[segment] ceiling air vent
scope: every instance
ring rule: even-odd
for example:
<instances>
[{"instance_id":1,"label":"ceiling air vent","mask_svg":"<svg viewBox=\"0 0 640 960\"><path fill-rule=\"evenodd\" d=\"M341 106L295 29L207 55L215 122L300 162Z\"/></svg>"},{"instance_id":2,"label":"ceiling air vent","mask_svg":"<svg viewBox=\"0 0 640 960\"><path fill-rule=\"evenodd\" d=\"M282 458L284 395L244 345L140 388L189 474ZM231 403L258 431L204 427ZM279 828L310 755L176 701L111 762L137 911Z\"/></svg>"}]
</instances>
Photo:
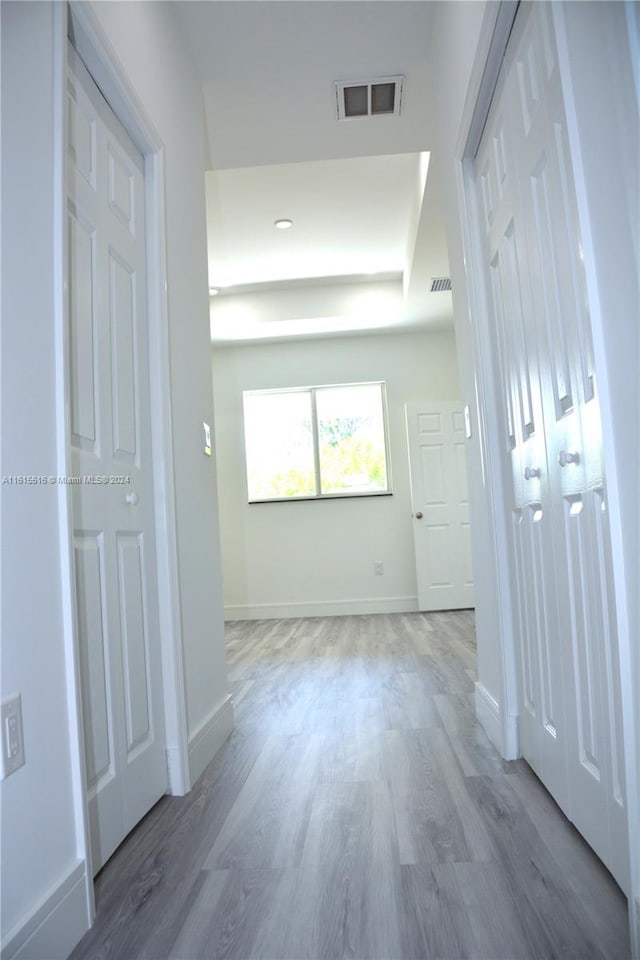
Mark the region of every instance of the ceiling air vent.
<instances>
[{"instance_id":1,"label":"ceiling air vent","mask_svg":"<svg viewBox=\"0 0 640 960\"><path fill-rule=\"evenodd\" d=\"M451 291L452 288L451 279L447 277L443 277L439 278L433 278L432 281L430 291L431 293L440 292Z\"/></svg>"},{"instance_id":2,"label":"ceiling air vent","mask_svg":"<svg viewBox=\"0 0 640 960\"><path fill-rule=\"evenodd\" d=\"M393 76L357 81L340 81L335 83L337 114L338 120L347 120L362 117L400 115L404 76Z\"/></svg>"}]
</instances>

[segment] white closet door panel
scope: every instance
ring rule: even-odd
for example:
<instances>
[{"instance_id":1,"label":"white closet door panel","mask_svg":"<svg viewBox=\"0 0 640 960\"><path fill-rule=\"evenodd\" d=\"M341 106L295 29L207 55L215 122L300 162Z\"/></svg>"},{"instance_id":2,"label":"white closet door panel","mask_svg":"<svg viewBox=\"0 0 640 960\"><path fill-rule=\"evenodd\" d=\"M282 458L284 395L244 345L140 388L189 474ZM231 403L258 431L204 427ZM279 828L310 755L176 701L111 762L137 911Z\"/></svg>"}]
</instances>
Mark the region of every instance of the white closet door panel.
<instances>
[{"instance_id":1,"label":"white closet door panel","mask_svg":"<svg viewBox=\"0 0 640 960\"><path fill-rule=\"evenodd\" d=\"M71 212L68 218L69 282L69 310L71 355L69 364L71 399L71 419L72 441L75 445L95 453L97 437L97 399L96 395L97 373L95 366L95 342L97 335L96 324L95 281L96 241L95 232L91 225L78 220Z\"/></svg>"},{"instance_id":2,"label":"white closet door panel","mask_svg":"<svg viewBox=\"0 0 640 960\"><path fill-rule=\"evenodd\" d=\"M131 159L114 144L109 142L107 149L108 159L108 186L109 208L113 214L119 218L132 236L136 233L135 219L135 190L134 186L135 174L135 166L131 163Z\"/></svg>"},{"instance_id":3,"label":"white closet door panel","mask_svg":"<svg viewBox=\"0 0 640 960\"><path fill-rule=\"evenodd\" d=\"M486 265L493 310L492 330L500 392L504 400L505 455L513 478L511 503L518 640L521 670L521 742L524 755L624 888L628 879L617 645L599 412L583 259L552 23L548 4L521 6L476 161L476 193L486 238Z\"/></svg>"},{"instance_id":4,"label":"white closet door panel","mask_svg":"<svg viewBox=\"0 0 640 960\"><path fill-rule=\"evenodd\" d=\"M146 298L143 161L74 53L70 50L68 199L69 213L70 362L73 471L79 477L95 477L94 482L73 485L77 601L93 869L98 870L131 829L165 791L167 780L162 713L162 686L155 573L153 485L151 455Z\"/></svg>"},{"instance_id":5,"label":"white closet door panel","mask_svg":"<svg viewBox=\"0 0 640 960\"><path fill-rule=\"evenodd\" d=\"M607 714L603 752L607 770L608 811L609 815L613 870L615 877L622 877L622 885L626 888L629 880L627 812L625 807L626 789L624 770L624 752L621 705L621 679L618 667L619 661L617 622L615 613L610 531L603 489L595 489L586 495L586 504L591 513L593 536L591 548L595 574L607 587L599 594L602 605L602 630L603 642L599 645L600 661L599 666L605 691L604 704Z\"/></svg>"},{"instance_id":6,"label":"white closet door panel","mask_svg":"<svg viewBox=\"0 0 640 960\"><path fill-rule=\"evenodd\" d=\"M567 341L567 328L563 320L563 285L566 279L560 267L559 252L552 223L554 219L552 193L548 161L545 150L537 156L529 175L534 230L532 239L536 249L536 256L531 265L539 267L533 274L534 281L543 300L543 314L548 342L550 347L548 356L551 387L556 419L560 420L575 403L573 392L569 349Z\"/></svg>"},{"instance_id":7,"label":"white closet door panel","mask_svg":"<svg viewBox=\"0 0 640 960\"><path fill-rule=\"evenodd\" d=\"M135 354L136 331L135 326L137 313L135 304L136 286L136 270L111 248L109 254L110 294L110 321L111 329L113 389L112 394L113 450L115 459L124 464L135 460L137 452L137 433L136 361Z\"/></svg>"},{"instance_id":8,"label":"white closet door panel","mask_svg":"<svg viewBox=\"0 0 640 960\"><path fill-rule=\"evenodd\" d=\"M526 441L536 428L534 417L531 375L531 365L524 323L522 298L524 290L519 276L517 242L514 223L510 218L505 232L500 242L498 267L503 303L503 321L506 327L504 335L508 345L507 352L511 369L512 391L514 393L518 415L516 422L516 435L522 442Z\"/></svg>"},{"instance_id":9,"label":"white closet door panel","mask_svg":"<svg viewBox=\"0 0 640 960\"><path fill-rule=\"evenodd\" d=\"M521 508L516 508L512 514L514 577L518 600L515 612L515 628L519 658L520 705L519 729L520 747L524 756L538 775L542 777L541 746L541 724L539 720L540 699L539 662L537 651L538 638L535 632L535 597L530 585L532 579L530 571L530 559L527 549L526 519Z\"/></svg>"},{"instance_id":10,"label":"white closet door panel","mask_svg":"<svg viewBox=\"0 0 640 960\"><path fill-rule=\"evenodd\" d=\"M79 175L83 177L90 188L95 192L97 179L96 130L95 112L90 102L81 89L77 89L74 78L70 76L69 81L68 119L68 154L72 175Z\"/></svg>"},{"instance_id":11,"label":"white closet door panel","mask_svg":"<svg viewBox=\"0 0 640 960\"><path fill-rule=\"evenodd\" d=\"M498 360L498 372L503 403L505 442L505 447L509 454L516 448L517 441L515 424L517 419L516 406L516 394L513 389L511 378L512 365L511 360L510 341L507 335L507 327L505 317L505 307L502 295L502 286L500 280L498 253L490 260L490 277Z\"/></svg>"},{"instance_id":12,"label":"white closet door panel","mask_svg":"<svg viewBox=\"0 0 640 960\"><path fill-rule=\"evenodd\" d=\"M599 667L596 637L601 629L598 599L589 588L591 579L587 552L589 548L587 524L583 522L584 504L582 497L578 496L564 501L564 521L567 556L569 594L568 599L571 618L571 633L575 678L578 759L581 770L585 772L590 782L600 783L603 774L602 707L600 702L598 678Z\"/></svg>"},{"instance_id":13,"label":"white closet door panel","mask_svg":"<svg viewBox=\"0 0 640 960\"><path fill-rule=\"evenodd\" d=\"M565 501L565 536L567 549L569 621L575 676L574 690L575 744L568 757L570 776L574 787L571 808L572 818L601 858L611 866L611 837L608 807L607 788L609 759L606 754L611 746L607 732L600 661L603 633L601 593L593 590L592 558L589 554L592 543L591 518L582 496Z\"/></svg>"},{"instance_id":14,"label":"white closet door panel","mask_svg":"<svg viewBox=\"0 0 640 960\"><path fill-rule=\"evenodd\" d=\"M124 699L128 755L139 748L151 735L149 658L148 645L149 641L144 590L144 559L142 555L143 533L118 534L116 538L117 546L121 637L124 680Z\"/></svg>"},{"instance_id":15,"label":"white closet door panel","mask_svg":"<svg viewBox=\"0 0 640 960\"><path fill-rule=\"evenodd\" d=\"M541 503L529 503L522 509L522 520L519 528L520 538L521 568L524 574L521 587L525 594L527 656L530 670L535 678L535 710L530 709L539 728L539 756L537 760L540 775L564 810L568 810L569 802L566 762L566 733L564 713L564 696L556 598L553 579L553 568L548 559L552 544L551 518Z\"/></svg>"},{"instance_id":16,"label":"white closet door panel","mask_svg":"<svg viewBox=\"0 0 640 960\"><path fill-rule=\"evenodd\" d=\"M572 645L575 679L569 698L574 728L568 762L570 779L575 785L571 807L572 819L624 888L628 885L628 860L620 703L620 678L618 668L617 630L613 598L610 537L602 490L587 490L579 497L564 499L564 522L567 559L568 616L565 621Z\"/></svg>"},{"instance_id":17,"label":"white closet door panel","mask_svg":"<svg viewBox=\"0 0 640 960\"><path fill-rule=\"evenodd\" d=\"M505 451L509 461L512 480L512 527L516 590L518 598L518 630L522 706L520 734L523 753L541 778L549 785L561 806L568 810L568 794L561 656L554 580L552 519L546 502L548 494L547 459L537 342L528 323L527 306L531 298L524 235L518 214L517 170L510 115L514 98L519 112L525 102L527 126L531 126L537 113L537 79L529 67L522 75L523 98L503 87L494 102L477 159L477 169L488 185L478 190L487 217L486 194L492 195L491 223L486 219L488 267L494 312L493 331L501 393L505 400Z\"/></svg>"},{"instance_id":18,"label":"white closet door panel","mask_svg":"<svg viewBox=\"0 0 640 960\"><path fill-rule=\"evenodd\" d=\"M591 335L579 230L566 136L561 89L553 49L553 33L548 10L543 8L530 18L521 43L522 55L515 59L520 68L526 59L544 80L539 93L540 107L527 135L516 143L521 209L519 214L526 231L526 252L533 280L530 300L531 324L538 342L548 458L550 503L555 537L557 590L564 665L571 817L624 887L628 879L626 856L620 859L612 825L619 807L611 762L612 734L620 722L620 701L614 674L607 683L606 662L614 671L612 617L612 584L603 564L595 562L599 552L594 507L594 489L603 487L600 419L592 359ZM599 524L603 543L609 540L605 514L601 512ZM566 399L561 396L560 384L566 389Z\"/></svg>"},{"instance_id":19,"label":"white closet door panel","mask_svg":"<svg viewBox=\"0 0 640 960\"><path fill-rule=\"evenodd\" d=\"M111 705L111 675L106 634L108 627L104 605L105 580L104 573L104 543L102 535L98 533L75 538L75 562L78 596L78 627L80 638L80 667L83 689L83 713L85 736L85 752L87 781L90 792L98 789L101 782L115 776L114 759L115 751Z\"/></svg>"}]
</instances>

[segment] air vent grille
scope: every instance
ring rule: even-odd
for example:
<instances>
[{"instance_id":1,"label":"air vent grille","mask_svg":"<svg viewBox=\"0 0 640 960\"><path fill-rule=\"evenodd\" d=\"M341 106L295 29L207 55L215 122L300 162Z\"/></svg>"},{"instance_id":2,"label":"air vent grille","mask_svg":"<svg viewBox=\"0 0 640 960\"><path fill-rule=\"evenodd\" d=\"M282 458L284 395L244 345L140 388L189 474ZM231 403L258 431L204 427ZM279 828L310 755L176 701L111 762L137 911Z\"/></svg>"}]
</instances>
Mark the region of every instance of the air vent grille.
<instances>
[{"instance_id":1,"label":"air vent grille","mask_svg":"<svg viewBox=\"0 0 640 960\"><path fill-rule=\"evenodd\" d=\"M442 277L438 278L433 278L432 281L430 291L431 293L440 292L451 291L452 288L451 279L447 277Z\"/></svg>"},{"instance_id":2,"label":"air vent grille","mask_svg":"<svg viewBox=\"0 0 640 960\"><path fill-rule=\"evenodd\" d=\"M383 77L357 81L340 81L335 83L337 116L339 120L348 120L357 118L379 116L399 116L401 109L404 76L393 77Z\"/></svg>"}]
</instances>

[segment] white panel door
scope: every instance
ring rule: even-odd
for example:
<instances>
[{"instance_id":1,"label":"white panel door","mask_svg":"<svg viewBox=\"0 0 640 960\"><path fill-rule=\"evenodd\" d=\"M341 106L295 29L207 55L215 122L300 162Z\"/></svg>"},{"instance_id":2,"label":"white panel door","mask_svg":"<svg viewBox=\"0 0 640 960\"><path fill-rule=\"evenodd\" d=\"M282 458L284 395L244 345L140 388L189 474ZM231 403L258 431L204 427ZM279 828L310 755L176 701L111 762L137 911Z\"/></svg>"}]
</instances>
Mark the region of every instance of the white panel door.
<instances>
[{"instance_id":1,"label":"white panel door","mask_svg":"<svg viewBox=\"0 0 640 960\"><path fill-rule=\"evenodd\" d=\"M521 688L520 734L523 754L625 890L628 884L627 836L624 794L617 643L599 411L580 235L550 5L536 4L520 8L476 163L477 194L486 237L486 263L492 297L494 346L504 405L505 454L513 480L511 509Z\"/></svg>"},{"instance_id":2,"label":"white panel door","mask_svg":"<svg viewBox=\"0 0 640 960\"><path fill-rule=\"evenodd\" d=\"M464 417L462 405L457 403L419 404L406 404L406 416L414 527L414 536L419 610L461 609L473 607L473 579L471 559L468 495L467 491Z\"/></svg>"},{"instance_id":3,"label":"white panel door","mask_svg":"<svg viewBox=\"0 0 640 960\"><path fill-rule=\"evenodd\" d=\"M526 261L530 274L530 323L538 346L549 466L549 498L556 544L556 584L564 661L574 667L565 688L571 818L624 887L629 883L622 767L621 717L616 628L614 612L599 404L594 369L591 331L578 219L551 13L544 4L542 10L523 22L512 65L517 81L517 110L512 125L520 189L521 218L526 232Z\"/></svg>"},{"instance_id":4,"label":"white panel door","mask_svg":"<svg viewBox=\"0 0 640 960\"><path fill-rule=\"evenodd\" d=\"M555 592L555 571L548 559L553 556L553 520L549 505L549 473L547 469L543 401L536 341L528 324L529 275L523 252L525 241L519 209L519 193L510 112L512 100L504 73L498 86L483 139L476 160L476 179L486 240L487 265L493 309L492 344L496 360L495 368L502 400L502 435L504 456L511 479L510 524L513 548L513 576L519 600L515 616L519 642L520 676L520 708L519 733L522 752L566 813L569 808L561 657L558 642L560 630Z\"/></svg>"},{"instance_id":5,"label":"white panel door","mask_svg":"<svg viewBox=\"0 0 640 960\"><path fill-rule=\"evenodd\" d=\"M98 870L133 827L167 789L154 548L146 301L143 160L70 48L68 86L68 181L70 406L73 477L73 514L77 607L87 783L94 871Z\"/></svg>"}]
</instances>

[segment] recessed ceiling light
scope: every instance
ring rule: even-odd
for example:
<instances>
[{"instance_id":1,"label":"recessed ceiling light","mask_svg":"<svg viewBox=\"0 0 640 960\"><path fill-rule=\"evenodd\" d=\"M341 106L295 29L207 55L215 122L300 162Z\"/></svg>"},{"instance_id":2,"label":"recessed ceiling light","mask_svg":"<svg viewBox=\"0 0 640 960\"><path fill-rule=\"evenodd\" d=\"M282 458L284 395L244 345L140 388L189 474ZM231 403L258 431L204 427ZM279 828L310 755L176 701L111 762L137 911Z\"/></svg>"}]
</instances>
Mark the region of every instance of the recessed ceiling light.
<instances>
[{"instance_id":1,"label":"recessed ceiling light","mask_svg":"<svg viewBox=\"0 0 640 960\"><path fill-rule=\"evenodd\" d=\"M278 219L274 222L274 226L279 229L283 230L288 229L293 226L293 220L284 218L286 219Z\"/></svg>"}]
</instances>

